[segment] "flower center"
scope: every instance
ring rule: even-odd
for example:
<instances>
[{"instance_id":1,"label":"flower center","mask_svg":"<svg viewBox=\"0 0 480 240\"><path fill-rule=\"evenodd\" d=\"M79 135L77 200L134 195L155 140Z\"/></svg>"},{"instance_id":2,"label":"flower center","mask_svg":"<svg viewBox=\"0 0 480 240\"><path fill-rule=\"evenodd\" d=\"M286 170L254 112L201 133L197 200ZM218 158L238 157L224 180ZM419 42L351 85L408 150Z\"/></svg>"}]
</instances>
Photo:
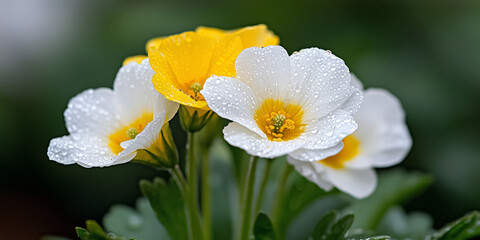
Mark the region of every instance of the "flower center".
<instances>
[{"instance_id":1,"label":"flower center","mask_svg":"<svg viewBox=\"0 0 480 240\"><path fill-rule=\"evenodd\" d=\"M130 139L134 139L138 134L138 132L139 134L138 129L135 128L131 128L127 130L127 135Z\"/></svg>"},{"instance_id":2,"label":"flower center","mask_svg":"<svg viewBox=\"0 0 480 240\"><path fill-rule=\"evenodd\" d=\"M108 145L114 154L118 154L124 150L120 145L120 143L133 139L140 133L143 131L147 124L153 120L153 113L145 113L137 119L131 123L117 130L108 137L109 141Z\"/></svg>"},{"instance_id":3,"label":"flower center","mask_svg":"<svg viewBox=\"0 0 480 240\"><path fill-rule=\"evenodd\" d=\"M352 135L350 135L343 139L344 147L339 153L335 155L322 160L318 161L317 162L325 165L332 168L337 169L343 169L345 166L345 162L352 160L355 157L360 153L360 142Z\"/></svg>"},{"instance_id":4,"label":"flower center","mask_svg":"<svg viewBox=\"0 0 480 240\"><path fill-rule=\"evenodd\" d=\"M265 133L270 141L288 141L297 138L304 130L304 124L302 124L302 120L303 112L298 104L289 104L287 105L281 100L266 99L255 113L255 120L260 129Z\"/></svg>"},{"instance_id":5,"label":"flower center","mask_svg":"<svg viewBox=\"0 0 480 240\"><path fill-rule=\"evenodd\" d=\"M194 83L190 84L189 89L187 92L188 95L190 95L190 97L197 101L205 101L205 100L203 96L200 92L203 88L202 84L199 82L192 82Z\"/></svg>"}]
</instances>

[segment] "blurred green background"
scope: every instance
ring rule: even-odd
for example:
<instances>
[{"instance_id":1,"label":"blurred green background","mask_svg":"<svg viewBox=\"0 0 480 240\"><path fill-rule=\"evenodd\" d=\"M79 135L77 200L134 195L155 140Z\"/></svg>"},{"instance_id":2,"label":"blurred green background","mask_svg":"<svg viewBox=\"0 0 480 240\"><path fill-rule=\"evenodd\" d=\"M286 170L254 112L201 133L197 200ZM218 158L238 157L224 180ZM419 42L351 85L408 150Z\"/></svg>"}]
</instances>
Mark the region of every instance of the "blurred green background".
<instances>
[{"instance_id":1,"label":"blurred green background","mask_svg":"<svg viewBox=\"0 0 480 240\"><path fill-rule=\"evenodd\" d=\"M330 50L345 61L366 87L379 87L388 89L400 98L407 113L407 120L414 142L412 152L401 165L408 169L415 169L432 174L436 180L426 193L405 205L407 211L423 211L433 215L436 228L462 215L467 211L480 208L480 106L480 1L419 1L415 0L379 1L258 1L254 0L232 1L141 1L113 0L101 1L69 0L19 0L0 2L0 108L1 158L0 232L9 239L36 239L46 233L74 237L74 226L83 226L86 219L101 219L113 203L123 203L132 206L139 195L138 180L144 178L152 179L157 173L144 166L129 164L102 169L85 169L76 165L64 166L47 160L46 151L50 138L67 134L62 115L70 98L88 88L111 87L116 73L124 57L144 53L144 45L148 39L194 29L202 25L229 29L261 23L267 24L281 39L281 44L290 52L314 46ZM183 134L174 123L176 143L182 146Z\"/></svg>"}]
</instances>

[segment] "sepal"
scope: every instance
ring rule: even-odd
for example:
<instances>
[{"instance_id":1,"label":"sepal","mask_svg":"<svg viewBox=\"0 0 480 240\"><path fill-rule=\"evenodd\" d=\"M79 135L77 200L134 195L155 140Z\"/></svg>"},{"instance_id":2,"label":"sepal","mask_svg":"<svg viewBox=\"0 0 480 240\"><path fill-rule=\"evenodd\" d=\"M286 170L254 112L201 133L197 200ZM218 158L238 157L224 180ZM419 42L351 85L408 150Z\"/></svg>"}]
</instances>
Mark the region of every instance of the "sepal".
<instances>
[{"instance_id":1,"label":"sepal","mask_svg":"<svg viewBox=\"0 0 480 240\"><path fill-rule=\"evenodd\" d=\"M185 106L181 105L179 108L180 120L181 125L184 130L191 133L196 132L202 129L208 122L212 117L214 114L214 112L210 110L204 110Z\"/></svg>"},{"instance_id":2,"label":"sepal","mask_svg":"<svg viewBox=\"0 0 480 240\"><path fill-rule=\"evenodd\" d=\"M79 227L75 228L78 236L81 240L129 240L136 240L133 238L127 238L119 236L113 233L106 233L95 220L87 220L86 223L86 229Z\"/></svg>"},{"instance_id":3,"label":"sepal","mask_svg":"<svg viewBox=\"0 0 480 240\"><path fill-rule=\"evenodd\" d=\"M173 167L178 164L179 160L179 156L178 151L174 142L170 127L168 123L165 123L160 132L157 140L147 149L141 149L137 150L137 154L131 162L141 163L155 168L162 169L168 169Z\"/></svg>"}]
</instances>

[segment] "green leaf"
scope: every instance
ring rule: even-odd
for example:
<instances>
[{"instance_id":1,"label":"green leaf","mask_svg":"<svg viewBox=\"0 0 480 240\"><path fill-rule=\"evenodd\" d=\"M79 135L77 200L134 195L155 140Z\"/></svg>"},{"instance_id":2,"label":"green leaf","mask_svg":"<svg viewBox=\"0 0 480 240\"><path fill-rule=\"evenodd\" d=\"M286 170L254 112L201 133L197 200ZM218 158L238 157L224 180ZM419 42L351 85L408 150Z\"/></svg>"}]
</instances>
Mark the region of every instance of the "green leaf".
<instances>
[{"instance_id":1,"label":"green leaf","mask_svg":"<svg viewBox=\"0 0 480 240\"><path fill-rule=\"evenodd\" d=\"M80 239L83 240L127 240L127 238L119 236L113 233L105 233L105 232L96 221L92 220L87 220L86 223L86 229L78 227L76 229L77 234ZM129 240L136 240L133 238L129 238Z\"/></svg>"},{"instance_id":2,"label":"green leaf","mask_svg":"<svg viewBox=\"0 0 480 240\"><path fill-rule=\"evenodd\" d=\"M331 194L332 193L327 193L295 171L292 171L287 182L283 188L288 189L281 198L281 210L274 220L276 223L276 228L279 234L278 235L279 239L282 239L289 227L293 221L298 221L304 212L308 210L305 215L309 216L304 219L308 222L310 226L303 224L299 224L305 227L302 232L309 236L314 227L314 225L323 214L337 207L330 205L328 209L324 209L326 211L318 213L319 208L323 209L324 206L317 206L316 211L317 218L311 218L312 211L307 209L311 208L317 199L321 201L326 200L325 198L319 199L320 198ZM295 239L299 239L296 231L294 227L294 235L297 235Z\"/></svg>"},{"instance_id":3,"label":"green leaf","mask_svg":"<svg viewBox=\"0 0 480 240\"><path fill-rule=\"evenodd\" d=\"M333 211L324 216L317 224L314 229L313 234L313 240L322 240L326 239L326 237L331 227L334 223L337 216L337 212Z\"/></svg>"},{"instance_id":4,"label":"green leaf","mask_svg":"<svg viewBox=\"0 0 480 240\"><path fill-rule=\"evenodd\" d=\"M433 222L432 218L428 215L424 213L418 212L413 212L407 215L404 210L400 206L396 206L389 209L379 224L376 230L377 233L387 234L391 236L396 239L405 239L420 240L424 240L426 236L432 232Z\"/></svg>"},{"instance_id":5,"label":"green leaf","mask_svg":"<svg viewBox=\"0 0 480 240\"><path fill-rule=\"evenodd\" d=\"M353 212L356 218L356 220L352 227L354 229L358 228L368 230L375 230L381 219L391 207L397 205L410 199L423 191L431 184L433 180L431 176L426 174L415 172L407 172L401 169L394 169L380 174L376 191L369 197L364 199L354 201L350 207L346 209L346 212Z\"/></svg>"},{"instance_id":6,"label":"green leaf","mask_svg":"<svg viewBox=\"0 0 480 240\"><path fill-rule=\"evenodd\" d=\"M103 223L106 229L124 236L133 237L144 240L153 240L160 239L169 240L170 238L164 227L160 224L155 215L155 213L150 205L148 200L144 198L139 198L136 203L136 210L124 205L114 205L107 214L103 217Z\"/></svg>"},{"instance_id":7,"label":"green leaf","mask_svg":"<svg viewBox=\"0 0 480 240\"><path fill-rule=\"evenodd\" d=\"M256 218L253 231L254 232L255 240L274 240L275 236L273 227L272 223L269 218L265 213L259 213Z\"/></svg>"},{"instance_id":8,"label":"green leaf","mask_svg":"<svg viewBox=\"0 0 480 240\"><path fill-rule=\"evenodd\" d=\"M184 200L180 191L177 185L172 178L170 182L166 183L162 178L155 178L153 182L145 180L140 181L140 187L143 194L149 201L152 208L156 214L157 218L162 224L168 232L171 239L178 240L184 240L188 238L188 234L187 227L184 204Z\"/></svg>"},{"instance_id":9,"label":"green leaf","mask_svg":"<svg viewBox=\"0 0 480 240\"><path fill-rule=\"evenodd\" d=\"M331 230L325 239L332 240L341 240L345 239L345 236L347 232L350 228L352 224L354 219L354 215L352 214L348 214L336 222L331 228Z\"/></svg>"},{"instance_id":10,"label":"green leaf","mask_svg":"<svg viewBox=\"0 0 480 240\"><path fill-rule=\"evenodd\" d=\"M470 213L459 219L453 222L448 224L438 231L427 237L426 239L431 240L456 240L477 239L480 235L480 213L477 211L473 211L475 212Z\"/></svg>"}]
</instances>

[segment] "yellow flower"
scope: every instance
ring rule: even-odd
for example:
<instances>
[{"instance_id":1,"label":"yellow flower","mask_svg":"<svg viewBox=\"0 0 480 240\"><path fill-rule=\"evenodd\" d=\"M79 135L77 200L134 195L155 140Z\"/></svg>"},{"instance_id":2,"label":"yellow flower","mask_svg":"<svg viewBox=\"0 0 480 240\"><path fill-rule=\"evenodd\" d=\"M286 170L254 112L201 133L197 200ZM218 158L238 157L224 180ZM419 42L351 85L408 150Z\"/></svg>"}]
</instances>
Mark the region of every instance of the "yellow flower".
<instances>
[{"instance_id":1,"label":"yellow flower","mask_svg":"<svg viewBox=\"0 0 480 240\"><path fill-rule=\"evenodd\" d=\"M183 122L195 123L195 127L183 126L192 131L198 131L209 118L200 118L210 111L204 98L200 92L206 80L212 75L232 77L236 75L235 66L235 60L243 49L254 46L265 46L271 44L278 44L278 38L264 25L258 25L230 31L204 27L199 27L196 31L185 32L181 34L153 39L147 43L148 56L155 74L152 81L155 89L169 100L179 103L186 108L185 114Z\"/></svg>"},{"instance_id":2,"label":"yellow flower","mask_svg":"<svg viewBox=\"0 0 480 240\"><path fill-rule=\"evenodd\" d=\"M153 78L154 88L169 100L191 107L202 110L209 110L207 105L200 92L206 79L212 75L229 76L235 76L235 70L234 66L236 58L241 51L241 41L239 37L228 38L224 38L220 41L216 41L209 37L198 34L194 32L187 32L180 34L171 36L164 39L158 47L150 47L148 52L151 66L156 73Z\"/></svg>"},{"instance_id":3,"label":"yellow flower","mask_svg":"<svg viewBox=\"0 0 480 240\"><path fill-rule=\"evenodd\" d=\"M242 45L243 49L251 47L263 47L271 45L279 45L279 37L275 35L272 31L268 30L267 26L263 24L258 24L260 25L250 26L233 30L223 30L215 28L205 27L199 27L195 30L198 34L210 36L216 38L221 38L227 36L236 36L240 37L242 41Z\"/></svg>"},{"instance_id":4,"label":"yellow flower","mask_svg":"<svg viewBox=\"0 0 480 240\"><path fill-rule=\"evenodd\" d=\"M196 33L207 36L217 39L227 36L237 36L241 38L242 42L242 48L245 49L251 47L263 47L271 45L279 45L279 37L274 34L270 29L269 31L265 24L257 24L259 25L249 26L243 28L231 30L224 30L216 28L199 26L195 31ZM158 47L160 44L166 37L157 37L159 38L154 38L148 41L146 45L147 53L149 48L154 46Z\"/></svg>"}]
</instances>

